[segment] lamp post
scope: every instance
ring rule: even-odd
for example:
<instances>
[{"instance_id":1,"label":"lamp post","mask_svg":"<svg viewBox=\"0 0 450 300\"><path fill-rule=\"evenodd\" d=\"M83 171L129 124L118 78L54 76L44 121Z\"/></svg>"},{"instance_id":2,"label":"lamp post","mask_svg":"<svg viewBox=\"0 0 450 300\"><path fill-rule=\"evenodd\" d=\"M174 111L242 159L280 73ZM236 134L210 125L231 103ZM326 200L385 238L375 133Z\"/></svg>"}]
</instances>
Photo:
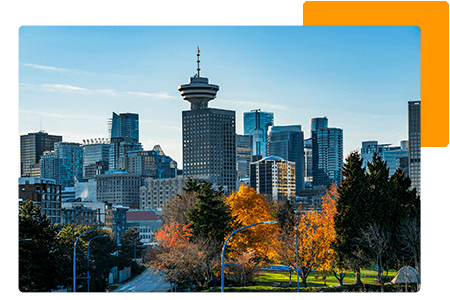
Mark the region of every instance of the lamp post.
<instances>
[{"instance_id":1,"label":"lamp post","mask_svg":"<svg viewBox=\"0 0 450 300\"><path fill-rule=\"evenodd\" d=\"M83 235L94 231L103 230L111 230L111 228L97 228L83 233L79 235L74 244L74 256L73 261L74 259L73 268L73 291L75 294L76 290L76 253L76 249L77 243L81 236L83 236Z\"/></svg>"},{"instance_id":2,"label":"lamp post","mask_svg":"<svg viewBox=\"0 0 450 300\"><path fill-rule=\"evenodd\" d=\"M299 275L298 258L298 229L296 226L294 229L296 232L296 266L297 282L297 292L299 292Z\"/></svg>"},{"instance_id":3,"label":"lamp post","mask_svg":"<svg viewBox=\"0 0 450 300\"><path fill-rule=\"evenodd\" d=\"M224 290L224 265L225 249L228 241L233 234L237 232L253 226L264 224L275 224L278 222L276 221L264 221L266 222L261 222L252 224L236 230L231 233L227 238L224 244L222 251L222 261L221 280L221 291L223 294Z\"/></svg>"},{"instance_id":4,"label":"lamp post","mask_svg":"<svg viewBox=\"0 0 450 300\"><path fill-rule=\"evenodd\" d=\"M90 239L87 246L87 268L88 266L87 275L87 292L89 292L90 288L90 278L91 278L89 274L89 246L91 241L97 238L104 237L108 237L108 235L99 235L101 236L96 236Z\"/></svg>"}]
</instances>

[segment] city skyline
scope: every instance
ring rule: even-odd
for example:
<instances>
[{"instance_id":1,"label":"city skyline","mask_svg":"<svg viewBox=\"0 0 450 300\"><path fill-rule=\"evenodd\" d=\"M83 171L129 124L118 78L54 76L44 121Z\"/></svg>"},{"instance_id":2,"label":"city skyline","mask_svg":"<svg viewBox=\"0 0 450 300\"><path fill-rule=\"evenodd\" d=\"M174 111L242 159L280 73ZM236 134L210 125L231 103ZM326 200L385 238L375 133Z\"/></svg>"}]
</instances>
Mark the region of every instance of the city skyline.
<instances>
[{"instance_id":1,"label":"city skyline","mask_svg":"<svg viewBox=\"0 0 450 300\"><path fill-rule=\"evenodd\" d=\"M209 77L210 83L221 86L216 99L210 102L209 107L236 111L236 134L243 134L243 113L256 109L274 113L274 126L301 125L305 134L305 139L309 138L311 118L326 116L333 126L344 130L344 157L361 146L362 141L372 140L399 145L401 140L408 140L408 101L420 100L420 29L414 26L388 27L304 27L300 26L206 27L58 27L34 27L24 26L19 29L19 135L43 129L50 134L63 135L63 141L80 142L84 139L108 136L107 121L113 113L139 113L140 140L147 151L159 143L166 153L182 166L182 124L181 111L189 109L189 103L183 100L176 88L196 73L197 46L201 51L200 62L201 76Z\"/></svg>"}]
</instances>

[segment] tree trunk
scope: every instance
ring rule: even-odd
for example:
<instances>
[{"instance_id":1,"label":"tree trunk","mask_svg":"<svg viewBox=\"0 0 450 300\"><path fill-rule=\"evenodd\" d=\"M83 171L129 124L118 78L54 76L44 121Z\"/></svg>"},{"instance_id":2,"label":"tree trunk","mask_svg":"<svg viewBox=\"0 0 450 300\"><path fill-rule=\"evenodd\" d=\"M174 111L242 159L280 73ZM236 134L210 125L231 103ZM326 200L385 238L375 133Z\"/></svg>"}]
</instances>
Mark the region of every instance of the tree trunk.
<instances>
[{"instance_id":1,"label":"tree trunk","mask_svg":"<svg viewBox=\"0 0 450 300\"><path fill-rule=\"evenodd\" d=\"M291 277L292 273L290 269L289 270L289 286L291 286Z\"/></svg>"},{"instance_id":2,"label":"tree trunk","mask_svg":"<svg viewBox=\"0 0 450 300\"><path fill-rule=\"evenodd\" d=\"M356 285L361 285L362 283L360 274L360 270L359 268L355 270L355 280L353 284Z\"/></svg>"}]
</instances>

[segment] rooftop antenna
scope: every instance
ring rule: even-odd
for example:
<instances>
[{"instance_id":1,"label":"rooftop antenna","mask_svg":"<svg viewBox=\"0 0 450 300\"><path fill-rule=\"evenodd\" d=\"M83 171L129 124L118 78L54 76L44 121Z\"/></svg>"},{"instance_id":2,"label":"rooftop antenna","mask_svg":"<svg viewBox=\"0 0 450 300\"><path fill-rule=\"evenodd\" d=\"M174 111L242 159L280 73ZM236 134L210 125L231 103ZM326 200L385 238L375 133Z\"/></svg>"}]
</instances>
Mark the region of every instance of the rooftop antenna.
<instances>
[{"instance_id":1,"label":"rooftop antenna","mask_svg":"<svg viewBox=\"0 0 450 300\"><path fill-rule=\"evenodd\" d=\"M200 77L200 69L199 65L200 61L199 56L200 58L200 51L198 46L197 49L198 47L197 60L197 65L198 63L197 72L197 77Z\"/></svg>"}]
</instances>

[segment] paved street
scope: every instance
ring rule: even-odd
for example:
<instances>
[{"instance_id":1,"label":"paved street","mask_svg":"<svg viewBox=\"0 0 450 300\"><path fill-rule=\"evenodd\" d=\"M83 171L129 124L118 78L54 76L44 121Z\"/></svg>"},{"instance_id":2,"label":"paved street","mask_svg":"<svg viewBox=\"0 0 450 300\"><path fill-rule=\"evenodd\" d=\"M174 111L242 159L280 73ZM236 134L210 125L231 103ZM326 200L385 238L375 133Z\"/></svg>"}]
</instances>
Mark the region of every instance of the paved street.
<instances>
[{"instance_id":1,"label":"paved street","mask_svg":"<svg viewBox=\"0 0 450 300\"><path fill-rule=\"evenodd\" d=\"M164 281L164 277L161 273L156 274L152 274L151 269L147 269L138 276L132 280L124 284L120 284L118 288L111 292L167 292L170 288L170 284Z\"/></svg>"}]
</instances>

